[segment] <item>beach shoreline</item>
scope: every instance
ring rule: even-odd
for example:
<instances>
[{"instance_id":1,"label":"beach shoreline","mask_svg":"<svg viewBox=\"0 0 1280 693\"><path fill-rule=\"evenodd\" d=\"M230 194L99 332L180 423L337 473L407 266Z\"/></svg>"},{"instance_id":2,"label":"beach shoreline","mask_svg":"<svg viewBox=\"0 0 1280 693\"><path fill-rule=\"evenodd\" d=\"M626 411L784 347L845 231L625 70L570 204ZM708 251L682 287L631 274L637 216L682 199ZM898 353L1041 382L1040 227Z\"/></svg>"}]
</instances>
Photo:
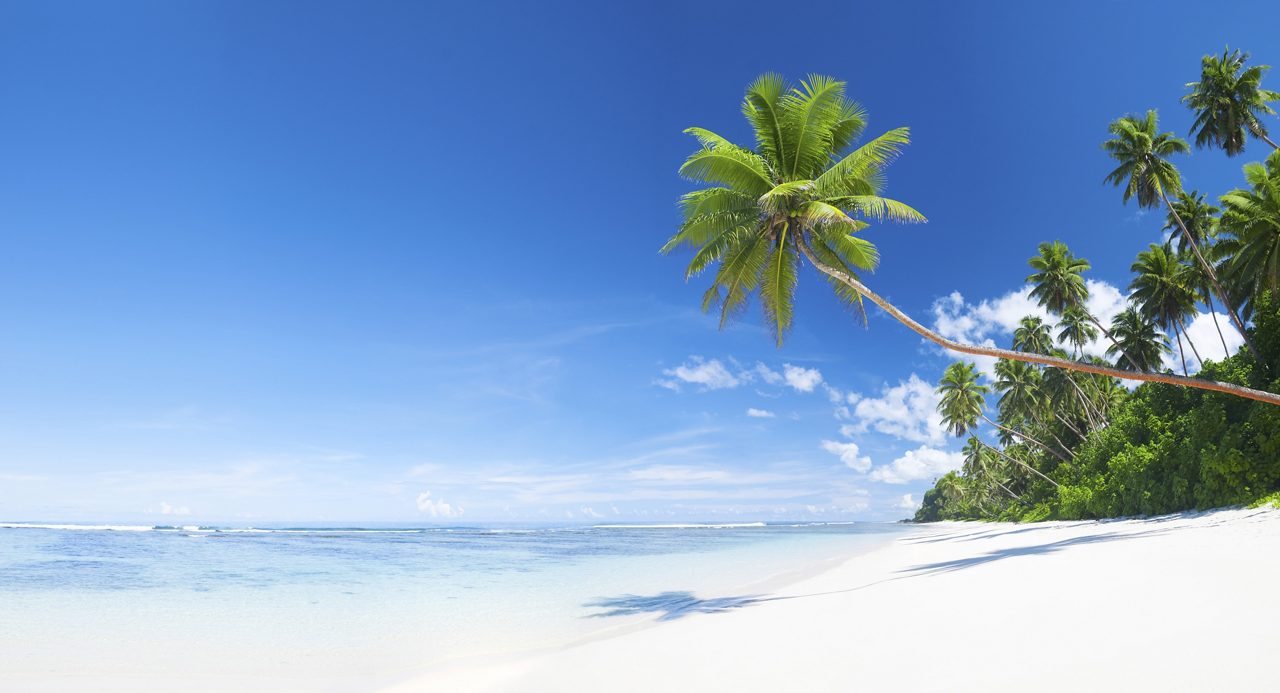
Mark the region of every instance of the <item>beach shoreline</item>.
<instances>
[{"instance_id":1,"label":"beach shoreline","mask_svg":"<svg viewBox=\"0 0 1280 693\"><path fill-rule=\"evenodd\" d=\"M523 656L437 667L384 689L390 691L526 691L607 689L612 691L945 690L1234 690L1262 686L1272 675L1266 662L1280 640L1274 630L1280 599L1273 587L1280 576L1280 509L1230 509L1139 519L1023 524L950 522L930 524L885 546L762 595L697 595L706 608L695 605L659 624Z\"/></svg>"}]
</instances>

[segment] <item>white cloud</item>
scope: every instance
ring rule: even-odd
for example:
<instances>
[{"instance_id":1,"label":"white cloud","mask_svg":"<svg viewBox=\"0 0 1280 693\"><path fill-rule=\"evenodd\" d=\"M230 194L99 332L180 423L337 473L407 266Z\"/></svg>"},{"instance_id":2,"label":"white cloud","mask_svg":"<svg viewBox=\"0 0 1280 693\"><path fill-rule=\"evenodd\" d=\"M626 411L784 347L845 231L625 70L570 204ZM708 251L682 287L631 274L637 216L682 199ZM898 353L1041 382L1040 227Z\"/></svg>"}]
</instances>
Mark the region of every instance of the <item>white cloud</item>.
<instances>
[{"instance_id":1,"label":"white cloud","mask_svg":"<svg viewBox=\"0 0 1280 693\"><path fill-rule=\"evenodd\" d=\"M775 418L776 414L772 411L754 408L749 408L745 411L747 416L753 418Z\"/></svg>"},{"instance_id":2,"label":"white cloud","mask_svg":"<svg viewBox=\"0 0 1280 693\"><path fill-rule=\"evenodd\" d=\"M914 500L913 494L909 493L903 495L899 501L893 506L896 508L912 512L919 508L921 504L920 501Z\"/></svg>"},{"instance_id":3,"label":"white cloud","mask_svg":"<svg viewBox=\"0 0 1280 693\"><path fill-rule=\"evenodd\" d=\"M1243 338L1235 329L1228 315L1224 313L1217 313L1218 327L1215 327L1213 313L1198 313L1196 317L1188 323L1183 339L1184 343L1189 338L1194 345L1194 351L1189 344L1185 347L1188 371L1194 373L1200 369L1200 365L1195 356L1196 350L1204 360L1221 361L1224 357L1236 353L1244 344ZM1163 357L1164 366L1179 373L1181 372L1181 361L1178 351L1178 341L1176 337L1170 336L1170 342L1173 352ZM1224 355L1222 341L1226 341L1228 352ZM1220 326L1222 334L1221 339L1217 331Z\"/></svg>"},{"instance_id":4,"label":"white cloud","mask_svg":"<svg viewBox=\"0 0 1280 693\"><path fill-rule=\"evenodd\" d=\"M821 444L822 449L839 457L844 464L853 470L864 473L870 469L872 463L869 457L859 455L859 446L853 442L840 442L828 440L823 440Z\"/></svg>"},{"instance_id":5,"label":"white cloud","mask_svg":"<svg viewBox=\"0 0 1280 693\"><path fill-rule=\"evenodd\" d=\"M800 392L812 392L823 380L822 374L816 369L808 369L787 364L783 365L783 376L787 385Z\"/></svg>"},{"instance_id":6,"label":"white cloud","mask_svg":"<svg viewBox=\"0 0 1280 693\"><path fill-rule=\"evenodd\" d=\"M462 515L464 511L462 507L456 507L443 500L432 500L430 491L423 491L417 496L416 504L419 511L434 518L440 517L444 518L451 517L456 517Z\"/></svg>"},{"instance_id":7,"label":"white cloud","mask_svg":"<svg viewBox=\"0 0 1280 693\"><path fill-rule=\"evenodd\" d=\"M716 359L706 360L699 356L691 356L689 361L675 368L663 370L663 374L675 379L657 381L659 385L672 389L678 390L682 383L699 385L706 390L713 390L737 387L742 381L739 377L730 372L720 360Z\"/></svg>"},{"instance_id":8,"label":"white cloud","mask_svg":"<svg viewBox=\"0 0 1280 693\"><path fill-rule=\"evenodd\" d=\"M593 508L584 506L585 507L580 508L580 512L585 516L595 519L599 519L605 516L598 512Z\"/></svg>"},{"instance_id":9,"label":"white cloud","mask_svg":"<svg viewBox=\"0 0 1280 693\"><path fill-rule=\"evenodd\" d=\"M1046 321L1056 337L1056 320L1030 296L1031 286L1024 286L993 299L984 299L976 304L968 303L958 291L934 302L934 329L944 336L957 341L991 347L1010 348L1014 331L1023 317L1034 316ZM1104 326L1109 326L1113 317L1124 309L1126 297L1118 288L1108 282L1088 279L1085 283L1089 293L1085 308ZM1099 338L1084 346L1084 353L1104 358L1109 341L1099 333ZM995 363L995 358L957 354L958 357L976 362L982 372L992 377ZM1069 350L1070 345L1061 345Z\"/></svg>"},{"instance_id":10,"label":"white cloud","mask_svg":"<svg viewBox=\"0 0 1280 693\"><path fill-rule=\"evenodd\" d=\"M869 478L874 481L892 484L902 484L921 479L929 479L959 468L962 464L964 455L958 452L951 452L930 447L926 445L907 452L889 464L880 466L871 471Z\"/></svg>"},{"instance_id":11,"label":"white cloud","mask_svg":"<svg viewBox=\"0 0 1280 693\"><path fill-rule=\"evenodd\" d=\"M854 403L846 416L854 421L853 425L840 429L847 436L872 430L915 442L941 444L945 439L941 416L937 411L939 397L933 386L912 373L907 381L901 381L895 386L884 386L879 397L850 396L850 401Z\"/></svg>"},{"instance_id":12,"label":"white cloud","mask_svg":"<svg viewBox=\"0 0 1280 693\"><path fill-rule=\"evenodd\" d=\"M166 502L160 502L160 513L164 515L178 515L183 516L191 514L189 508L185 506L173 506Z\"/></svg>"}]
</instances>

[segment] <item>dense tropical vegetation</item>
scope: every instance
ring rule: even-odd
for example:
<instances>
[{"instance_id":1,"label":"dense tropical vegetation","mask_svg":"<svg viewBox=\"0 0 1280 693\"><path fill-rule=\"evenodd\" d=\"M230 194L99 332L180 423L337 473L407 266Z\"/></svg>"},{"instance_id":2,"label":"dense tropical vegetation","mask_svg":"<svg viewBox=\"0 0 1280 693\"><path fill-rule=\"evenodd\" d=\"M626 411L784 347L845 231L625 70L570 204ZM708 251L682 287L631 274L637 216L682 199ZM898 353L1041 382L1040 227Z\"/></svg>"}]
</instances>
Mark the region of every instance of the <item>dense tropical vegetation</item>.
<instances>
[{"instance_id":1,"label":"dense tropical vegetation","mask_svg":"<svg viewBox=\"0 0 1280 693\"><path fill-rule=\"evenodd\" d=\"M684 222L662 251L688 246L695 250L685 278L716 268L702 308L718 310L723 326L757 294L779 345L793 321L793 297L802 260L817 268L841 298L861 314L867 299L922 336L956 353L996 358L991 374L963 361L950 365L939 384L939 410L949 431L966 439L962 469L943 475L927 493L915 519L1044 519L1146 514L1251 501L1280 489L1280 316L1280 147L1263 162L1245 165L1245 187L1224 193L1215 207L1200 191L1186 190L1171 157L1191 150L1186 141L1160 129L1156 111L1113 120L1103 147L1116 166L1103 179L1122 188L1122 199L1165 210L1170 237L1135 257L1127 307L1109 320L1090 313L1085 273L1091 266L1060 241L1042 243L1030 261L1029 292L1055 324L1027 315L1005 349L951 341L917 322L864 285L859 273L874 269L880 257L860 232L876 221L923 222L925 217L906 204L880 195L886 167L910 140L907 128L893 129L853 148L865 127L865 111L844 96L844 83L815 75L793 87L775 75L765 75L749 86L742 109L755 134L755 147L743 147L700 127L687 130L703 145L681 167L682 176L712 186L683 196ZM1184 101L1195 113L1195 143L1240 155L1250 137L1271 145L1266 119L1280 95L1260 87L1267 66L1247 66L1248 55L1236 51L1203 59L1201 81L1190 83ZM1222 351L1229 351L1226 330L1244 338L1244 349L1218 362L1203 357L1187 328L1203 306L1212 315ZM983 425L998 443L983 440ZM1130 392L1123 381L1143 383Z\"/></svg>"}]
</instances>

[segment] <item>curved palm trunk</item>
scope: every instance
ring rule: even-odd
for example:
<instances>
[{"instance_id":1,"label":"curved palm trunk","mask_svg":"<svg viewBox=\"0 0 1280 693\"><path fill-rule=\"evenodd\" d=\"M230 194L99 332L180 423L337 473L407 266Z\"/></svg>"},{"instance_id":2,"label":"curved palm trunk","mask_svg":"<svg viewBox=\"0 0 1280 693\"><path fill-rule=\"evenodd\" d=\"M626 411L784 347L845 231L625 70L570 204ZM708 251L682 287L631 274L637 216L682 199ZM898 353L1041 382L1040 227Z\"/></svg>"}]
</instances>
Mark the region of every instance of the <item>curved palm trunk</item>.
<instances>
[{"instance_id":1,"label":"curved palm trunk","mask_svg":"<svg viewBox=\"0 0 1280 693\"><path fill-rule=\"evenodd\" d=\"M1211 292L1206 292L1205 298L1218 335L1219 335L1224 352L1224 359L1230 355L1219 321L1216 316L1216 310L1213 301Z\"/></svg>"},{"instance_id":2,"label":"curved palm trunk","mask_svg":"<svg viewBox=\"0 0 1280 693\"><path fill-rule=\"evenodd\" d=\"M1225 393L1280 406L1280 394L1258 390L1233 384L1161 373L1133 372L1105 366L1030 353L966 344L945 337L923 326L864 285L848 273L824 264L814 254L802 232L793 236L803 254L816 269L851 288L880 307L897 320L921 336L947 349L965 354L986 356L1036 364L1058 367L1125 379L1147 382L1157 382Z\"/></svg>"},{"instance_id":3,"label":"curved palm trunk","mask_svg":"<svg viewBox=\"0 0 1280 693\"><path fill-rule=\"evenodd\" d=\"M1205 260L1193 235L1187 229L1181 218L1172 205L1162 187L1160 192L1168 210L1177 223L1183 235L1191 246L1198 261L1209 279L1213 289L1228 312L1237 329L1244 338L1246 344L1255 361L1260 364L1265 373L1266 367L1265 363L1260 359L1258 351L1255 347L1235 309L1228 299L1218 280L1216 273L1210 264Z\"/></svg>"},{"instance_id":4,"label":"curved palm trunk","mask_svg":"<svg viewBox=\"0 0 1280 693\"><path fill-rule=\"evenodd\" d=\"M1173 325L1178 345L1178 349L1181 360L1184 376L1188 374L1188 369L1185 354L1185 349L1182 343L1181 333L1179 327L1179 323L1175 322Z\"/></svg>"},{"instance_id":5,"label":"curved palm trunk","mask_svg":"<svg viewBox=\"0 0 1280 693\"><path fill-rule=\"evenodd\" d=\"M992 450L1003 459L1010 461L1021 466L1047 481L1055 487L1059 487L1059 484L1043 474L1030 465L1023 461L1008 455L998 448L985 443L981 443Z\"/></svg>"},{"instance_id":6,"label":"curved palm trunk","mask_svg":"<svg viewBox=\"0 0 1280 693\"><path fill-rule=\"evenodd\" d=\"M1000 424L992 420L983 414L981 418L990 425L998 429L1009 433L1025 441L1032 443L1057 457L1064 462L1070 461L1057 451L1051 448L1033 437Z\"/></svg>"}]
</instances>

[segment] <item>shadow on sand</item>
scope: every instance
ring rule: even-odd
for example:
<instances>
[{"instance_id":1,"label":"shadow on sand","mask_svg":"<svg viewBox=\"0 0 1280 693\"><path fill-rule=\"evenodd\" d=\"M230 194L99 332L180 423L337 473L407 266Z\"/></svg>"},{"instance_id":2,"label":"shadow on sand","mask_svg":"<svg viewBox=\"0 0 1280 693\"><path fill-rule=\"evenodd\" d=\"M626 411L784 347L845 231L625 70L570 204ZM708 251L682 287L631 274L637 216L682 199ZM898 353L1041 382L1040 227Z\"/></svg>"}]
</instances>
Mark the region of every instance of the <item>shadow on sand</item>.
<instances>
[{"instance_id":1,"label":"shadow on sand","mask_svg":"<svg viewBox=\"0 0 1280 693\"><path fill-rule=\"evenodd\" d=\"M761 601L774 600L756 595L702 599L687 591L669 591L649 596L630 595L601 599L585 604L586 607L604 609L602 612L590 614L590 617L609 617L648 614L661 614L656 620L663 621L674 620L697 613L720 613L748 606Z\"/></svg>"},{"instance_id":2,"label":"shadow on sand","mask_svg":"<svg viewBox=\"0 0 1280 693\"><path fill-rule=\"evenodd\" d=\"M1167 533L1179 528L1156 528L1145 531L1133 532L1114 532L1076 537L1046 543L1006 548L964 558L914 566L900 570L897 575L844 589L805 594L778 596L749 595L712 598L700 598L688 591L669 591L647 596L629 594L587 602L584 607L604 610L587 616L593 618L658 614L657 621L671 621L695 614L723 613L766 602L817 597L854 592L874 587L884 583L957 571L1011 558L1050 554L1075 546L1112 542ZM969 535L951 536L953 540L969 540Z\"/></svg>"}]
</instances>

